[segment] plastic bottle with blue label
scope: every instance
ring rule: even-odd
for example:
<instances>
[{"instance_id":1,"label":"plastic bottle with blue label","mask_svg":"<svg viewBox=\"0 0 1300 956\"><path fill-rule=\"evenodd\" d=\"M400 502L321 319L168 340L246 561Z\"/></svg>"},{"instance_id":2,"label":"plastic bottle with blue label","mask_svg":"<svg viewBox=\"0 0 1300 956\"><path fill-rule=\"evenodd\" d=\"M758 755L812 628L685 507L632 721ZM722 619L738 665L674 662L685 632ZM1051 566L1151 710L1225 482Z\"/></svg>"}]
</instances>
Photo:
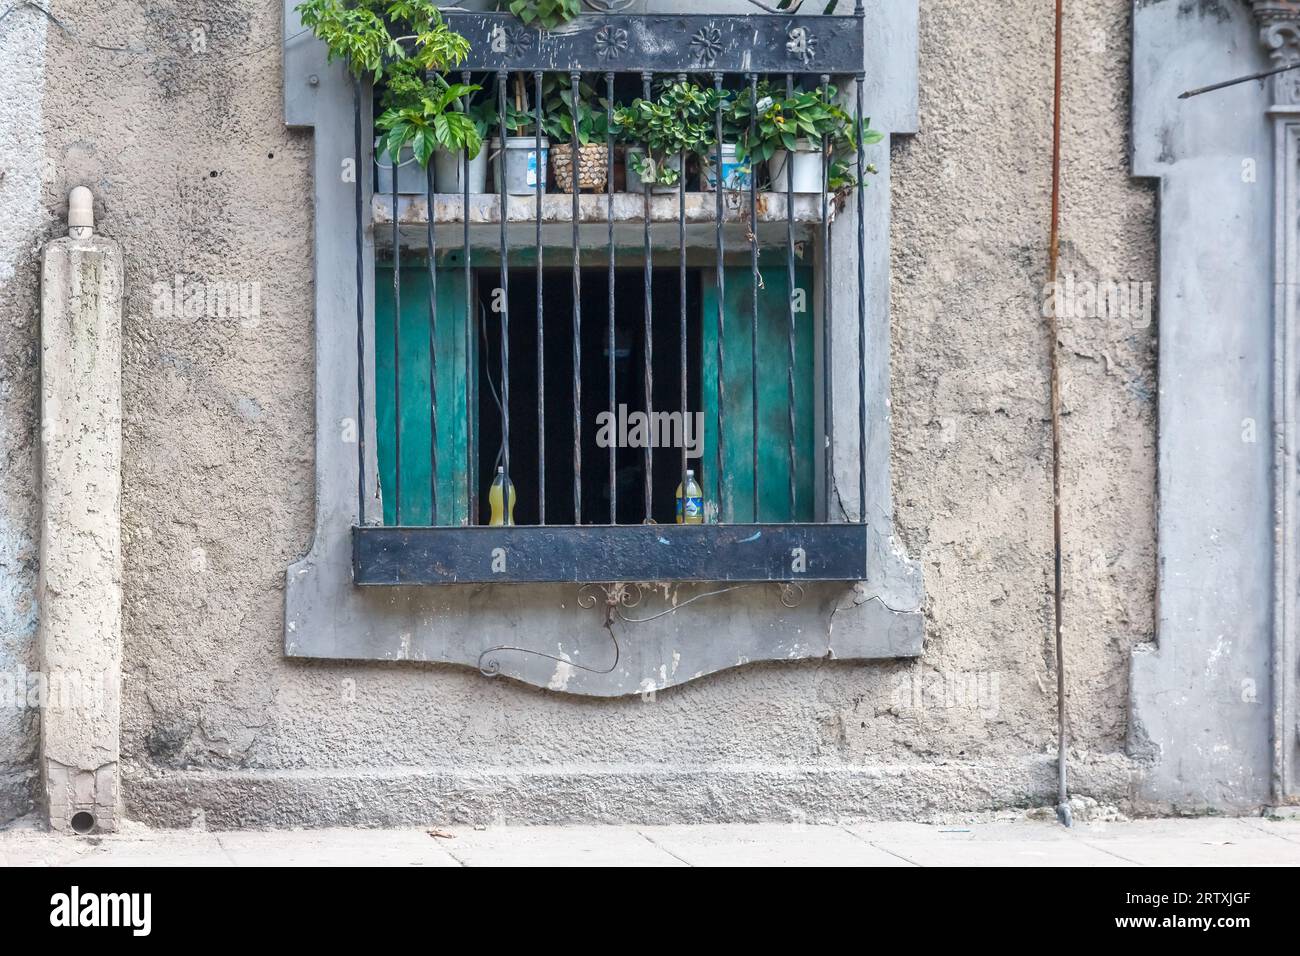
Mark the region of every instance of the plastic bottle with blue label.
<instances>
[{"instance_id":1,"label":"plastic bottle with blue label","mask_svg":"<svg viewBox=\"0 0 1300 956\"><path fill-rule=\"evenodd\" d=\"M683 492L683 486L679 483L676 493L676 523L681 524L704 524L703 490L695 480L694 471L687 469L685 477L685 496Z\"/></svg>"}]
</instances>

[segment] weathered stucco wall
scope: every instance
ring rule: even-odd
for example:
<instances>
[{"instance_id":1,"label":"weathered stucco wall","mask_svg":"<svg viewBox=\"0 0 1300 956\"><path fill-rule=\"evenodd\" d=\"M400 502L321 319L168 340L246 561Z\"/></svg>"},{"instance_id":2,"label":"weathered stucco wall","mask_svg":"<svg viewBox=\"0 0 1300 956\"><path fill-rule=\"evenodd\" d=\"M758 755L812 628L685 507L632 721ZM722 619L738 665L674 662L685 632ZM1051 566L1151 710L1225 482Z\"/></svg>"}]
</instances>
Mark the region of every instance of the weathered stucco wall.
<instances>
[{"instance_id":1,"label":"weathered stucco wall","mask_svg":"<svg viewBox=\"0 0 1300 956\"><path fill-rule=\"evenodd\" d=\"M282 657L283 570L307 548L313 518L311 136L286 130L281 112L280 5L219 2L106 3L98 10L64 0L53 7L73 34L49 26L43 134L55 174L46 202L83 182L100 197L100 229L123 245L127 263L124 329L124 571L123 754L128 815L168 825L363 822L435 819L723 819L909 815L1048 802L1053 791L1054 701L1050 632L1051 528L1045 338L1041 312L1048 206L1052 23L1043 2L921 3L921 134L894 147L894 480L900 532L927 578L928 645L920 662L874 665L813 662L742 667L643 699L579 700L439 666L288 661ZM1117 320L1065 322L1069 664L1078 789L1112 802L1124 799L1131 769L1124 756L1127 650L1152 632L1152 332ZM1152 196L1126 174L1128 2L1093 0L1068 5L1064 272L1095 278L1152 278ZM174 277L184 282L257 283L257 314L176 317Z\"/></svg>"},{"instance_id":2,"label":"weathered stucco wall","mask_svg":"<svg viewBox=\"0 0 1300 956\"><path fill-rule=\"evenodd\" d=\"M33 806L38 738L38 710L28 696L29 676L37 671L36 635L37 627L36 584L38 532L38 323L39 249L53 221L43 203L46 171L41 109L44 83L46 23L39 13L18 11L0 22L0 75L4 75L5 95L0 98L0 823L29 811Z\"/></svg>"},{"instance_id":3,"label":"weathered stucco wall","mask_svg":"<svg viewBox=\"0 0 1300 956\"><path fill-rule=\"evenodd\" d=\"M893 409L897 520L907 550L924 563L930 618L922 670L1000 672L1002 711L997 728L969 723L961 713L927 725L923 752L997 754L1041 750L1055 740L1055 674L1051 626L1052 532L1048 346L1043 310L1050 195L1052 80L1052 5L1027 0L996 4L922 3L921 133L895 150ZM1082 753L1116 752L1125 740L1128 650L1153 635L1155 306L1146 316L1061 318L1066 652L1070 740ZM1077 293L1098 282L1154 282L1154 194L1128 177L1129 3L1125 0L1092 0L1065 5L1061 278L1074 277Z\"/></svg>"}]
</instances>

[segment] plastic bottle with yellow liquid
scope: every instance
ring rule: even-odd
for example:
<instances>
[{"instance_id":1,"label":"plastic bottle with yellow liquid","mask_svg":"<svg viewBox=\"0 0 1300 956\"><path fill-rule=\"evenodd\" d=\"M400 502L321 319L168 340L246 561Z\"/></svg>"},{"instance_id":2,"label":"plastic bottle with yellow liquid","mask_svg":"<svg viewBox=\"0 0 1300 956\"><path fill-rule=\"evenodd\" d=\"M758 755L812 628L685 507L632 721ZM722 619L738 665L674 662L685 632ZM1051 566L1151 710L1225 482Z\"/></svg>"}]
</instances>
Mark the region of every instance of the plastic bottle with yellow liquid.
<instances>
[{"instance_id":1,"label":"plastic bottle with yellow liquid","mask_svg":"<svg viewBox=\"0 0 1300 956\"><path fill-rule=\"evenodd\" d=\"M688 469L685 475L686 486L684 502L683 487L679 482L676 492L676 522L680 524L704 524L704 513L702 489L695 479L694 470Z\"/></svg>"},{"instance_id":2,"label":"plastic bottle with yellow liquid","mask_svg":"<svg viewBox=\"0 0 1300 956\"><path fill-rule=\"evenodd\" d=\"M489 525L495 526L508 525L514 525L514 511L516 503L516 495L513 483L507 480L502 466L498 466L496 475L489 489L488 499L490 510L490 516ZM508 514L503 506L507 493L508 487Z\"/></svg>"}]
</instances>

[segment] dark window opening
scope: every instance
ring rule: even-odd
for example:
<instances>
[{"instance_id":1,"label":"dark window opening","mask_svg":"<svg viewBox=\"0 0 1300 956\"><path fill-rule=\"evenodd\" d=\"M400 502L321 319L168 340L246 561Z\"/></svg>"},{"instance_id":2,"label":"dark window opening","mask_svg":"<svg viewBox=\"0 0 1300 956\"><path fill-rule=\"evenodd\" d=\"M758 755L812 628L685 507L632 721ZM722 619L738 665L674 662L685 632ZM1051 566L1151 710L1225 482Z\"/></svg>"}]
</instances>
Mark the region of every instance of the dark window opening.
<instances>
[{"instance_id":1,"label":"dark window opening","mask_svg":"<svg viewBox=\"0 0 1300 956\"><path fill-rule=\"evenodd\" d=\"M610 523L610 449L598 445L599 415L609 410L609 270L595 267L581 270L580 416L581 440L580 475L581 520L574 520L574 465L573 270L548 267L543 278L543 385L539 397L536 273L532 268L509 271L509 387L510 477L516 491L515 524L539 524L539 475L544 451L546 525ZM497 402L501 393L501 315L492 308L501 277L495 269L478 272L478 523L488 523L488 488L501 462L502 416ZM615 415L621 405L630 413L645 410L644 270L631 268L615 271ZM652 411L681 411L680 274L676 267L654 270L652 282ZM645 449L640 447L615 447L616 524L642 523L645 518ZM652 449L651 518L658 523L675 522L675 493L683 472L680 447ZM685 290L687 337L688 412L702 411L700 388L701 310L701 270L689 268ZM544 412L544 450L538 429L539 398ZM688 465L700 475L702 459L692 459Z\"/></svg>"}]
</instances>

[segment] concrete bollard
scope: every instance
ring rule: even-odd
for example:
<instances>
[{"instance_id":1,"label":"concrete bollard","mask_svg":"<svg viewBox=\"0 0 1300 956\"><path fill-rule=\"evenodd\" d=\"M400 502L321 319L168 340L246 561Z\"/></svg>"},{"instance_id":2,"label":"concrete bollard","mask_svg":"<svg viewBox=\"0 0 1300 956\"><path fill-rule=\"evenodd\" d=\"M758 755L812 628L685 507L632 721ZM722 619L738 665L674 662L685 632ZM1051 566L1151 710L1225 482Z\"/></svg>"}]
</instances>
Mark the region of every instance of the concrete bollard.
<instances>
[{"instance_id":1,"label":"concrete bollard","mask_svg":"<svg viewBox=\"0 0 1300 956\"><path fill-rule=\"evenodd\" d=\"M41 779L51 827L57 831L84 833L116 830L120 816L119 744L121 644L121 335L123 263L119 244L94 235L92 197L86 187L76 187L69 198L69 236L50 241L43 250L41 300L41 533L39 588L39 617L41 668Z\"/></svg>"}]
</instances>

